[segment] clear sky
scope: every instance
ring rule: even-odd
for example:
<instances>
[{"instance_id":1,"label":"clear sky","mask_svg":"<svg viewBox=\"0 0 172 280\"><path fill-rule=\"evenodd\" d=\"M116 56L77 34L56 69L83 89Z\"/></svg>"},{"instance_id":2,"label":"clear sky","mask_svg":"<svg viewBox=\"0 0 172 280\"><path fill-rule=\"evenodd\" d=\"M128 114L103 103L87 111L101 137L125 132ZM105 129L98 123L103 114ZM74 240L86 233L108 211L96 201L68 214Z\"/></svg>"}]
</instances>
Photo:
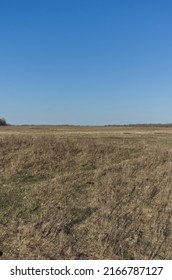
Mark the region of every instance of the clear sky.
<instances>
[{"instance_id":1,"label":"clear sky","mask_svg":"<svg viewBox=\"0 0 172 280\"><path fill-rule=\"evenodd\" d=\"M91 125L142 123L172 123L172 0L162 0L14 0L0 0L0 117L4 117L10 124L68 124Z\"/></svg>"}]
</instances>

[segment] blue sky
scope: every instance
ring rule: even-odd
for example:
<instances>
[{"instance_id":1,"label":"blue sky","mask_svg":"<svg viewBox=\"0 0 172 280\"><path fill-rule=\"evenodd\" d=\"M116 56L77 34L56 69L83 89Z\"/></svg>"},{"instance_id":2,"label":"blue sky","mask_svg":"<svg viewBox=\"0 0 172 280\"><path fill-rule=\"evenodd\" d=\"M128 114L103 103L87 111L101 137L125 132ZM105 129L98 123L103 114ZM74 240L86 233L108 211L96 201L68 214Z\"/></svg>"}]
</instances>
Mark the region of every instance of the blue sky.
<instances>
[{"instance_id":1,"label":"blue sky","mask_svg":"<svg viewBox=\"0 0 172 280\"><path fill-rule=\"evenodd\" d=\"M68 124L91 125L142 123L172 123L172 18L171 14L172 8L172 1L163 0L49 0L0 0L0 117L6 118L7 122L14 124Z\"/></svg>"}]
</instances>

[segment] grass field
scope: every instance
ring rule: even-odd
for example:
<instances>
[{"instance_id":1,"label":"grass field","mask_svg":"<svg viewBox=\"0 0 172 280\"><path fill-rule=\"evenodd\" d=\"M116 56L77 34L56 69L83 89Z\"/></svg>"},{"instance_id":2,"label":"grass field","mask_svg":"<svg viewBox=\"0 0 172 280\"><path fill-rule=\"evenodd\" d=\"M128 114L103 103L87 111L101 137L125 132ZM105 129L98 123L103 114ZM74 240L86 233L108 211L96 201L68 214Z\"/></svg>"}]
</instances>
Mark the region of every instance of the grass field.
<instances>
[{"instance_id":1,"label":"grass field","mask_svg":"<svg viewBox=\"0 0 172 280\"><path fill-rule=\"evenodd\" d=\"M0 128L0 259L152 259L172 259L172 128L167 127L140 126L96 127L54 126L5 126Z\"/></svg>"}]
</instances>

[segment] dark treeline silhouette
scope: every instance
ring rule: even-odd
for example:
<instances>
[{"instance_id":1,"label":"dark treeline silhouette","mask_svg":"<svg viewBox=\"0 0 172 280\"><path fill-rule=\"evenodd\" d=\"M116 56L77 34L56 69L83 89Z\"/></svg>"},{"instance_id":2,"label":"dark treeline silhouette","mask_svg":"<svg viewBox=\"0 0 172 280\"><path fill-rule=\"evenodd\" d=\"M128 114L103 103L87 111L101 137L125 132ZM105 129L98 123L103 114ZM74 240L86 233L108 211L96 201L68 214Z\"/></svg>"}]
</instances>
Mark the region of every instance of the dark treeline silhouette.
<instances>
[{"instance_id":1,"label":"dark treeline silhouette","mask_svg":"<svg viewBox=\"0 0 172 280\"><path fill-rule=\"evenodd\" d=\"M5 119L4 118L0 118L0 125L7 125L7 123Z\"/></svg>"}]
</instances>

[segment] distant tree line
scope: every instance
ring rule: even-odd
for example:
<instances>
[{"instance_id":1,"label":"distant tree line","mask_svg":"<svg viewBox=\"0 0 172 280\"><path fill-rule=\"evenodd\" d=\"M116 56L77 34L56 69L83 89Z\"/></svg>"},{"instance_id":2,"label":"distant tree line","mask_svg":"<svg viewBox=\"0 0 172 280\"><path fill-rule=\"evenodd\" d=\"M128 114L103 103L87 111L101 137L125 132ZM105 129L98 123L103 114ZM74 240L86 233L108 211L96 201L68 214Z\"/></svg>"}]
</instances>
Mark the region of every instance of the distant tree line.
<instances>
[{"instance_id":1,"label":"distant tree line","mask_svg":"<svg viewBox=\"0 0 172 280\"><path fill-rule=\"evenodd\" d=\"M7 123L5 119L4 118L0 118L0 126L5 125L7 125Z\"/></svg>"},{"instance_id":2,"label":"distant tree line","mask_svg":"<svg viewBox=\"0 0 172 280\"><path fill-rule=\"evenodd\" d=\"M117 125L119 124L115 125L117 124L111 125L103 125L106 127L172 127L172 123L165 123L167 124L163 123L144 123L146 124L142 123L140 124L138 123L134 124L123 124L119 125L121 124Z\"/></svg>"}]
</instances>

